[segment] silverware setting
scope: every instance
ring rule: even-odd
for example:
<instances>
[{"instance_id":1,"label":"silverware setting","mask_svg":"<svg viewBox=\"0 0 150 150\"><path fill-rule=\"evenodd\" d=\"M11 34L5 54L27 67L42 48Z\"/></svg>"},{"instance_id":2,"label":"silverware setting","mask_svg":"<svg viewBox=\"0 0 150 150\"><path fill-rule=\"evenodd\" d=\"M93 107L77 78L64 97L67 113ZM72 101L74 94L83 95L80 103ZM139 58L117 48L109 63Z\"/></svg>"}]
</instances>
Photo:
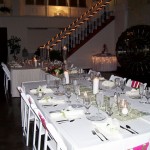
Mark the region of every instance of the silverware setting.
<instances>
[{"instance_id":1,"label":"silverware setting","mask_svg":"<svg viewBox=\"0 0 150 150\"><path fill-rule=\"evenodd\" d=\"M99 131L100 130L95 129L96 132L102 135L105 139L105 140L109 140L104 134Z\"/></svg>"},{"instance_id":2,"label":"silverware setting","mask_svg":"<svg viewBox=\"0 0 150 150\"><path fill-rule=\"evenodd\" d=\"M63 110L53 110L55 111L51 111L48 113L53 113L60 112Z\"/></svg>"},{"instance_id":3,"label":"silverware setting","mask_svg":"<svg viewBox=\"0 0 150 150\"><path fill-rule=\"evenodd\" d=\"M82 118L78 118L74 119L70 119L72 120L66 119L61 120L55 121L60 124L63 123L69 122L73 122L77 119L81 119Z\"/></svg>"},{"instance_id":4,"label":"silverware setting","mask_svg":"<svg viewBox=\"0 0 150 150\"><path fill-rule=\"evenodd\" d=\"M92 134L97 136L101 141L104 141L97 133L95 130L92 130Z\"/></svg>"},{"instance_id":5,"label":"silverware setting","mask_svg":"<svg viewBox=\"0 0 150 150\"><path fill-rule=\"evenodd\" d=\"M134 131L133 130L131 131L132 130L126 127L124 127L120 125L120 129L121 128L128 131L129 132L133 134L139 134Z\"/></svg>"},{"instance_id":6,"label":"silverware setting","mask_svg":"<svg viewBox=\"0 0 150 150\"><path fill-rule=\"evenodd\" d=\"M74 119L70 120L66 119L62 120L55 121L58 122L59 124L63 123L68 122L74 122L76 120Z\"/></svg>"},{"instance_id":7,"label":"silverware setting","mask_svg":"<svg viewBox=\"0 0 150 150\"><path fill-rule=\"evenodd\" d=\"M54 104L45 104L41 106L46 107L52 106L55 107L58 105L56 104L52 105Z\"/></svg>"},{"instance_id":8,"label":"silverware setting","mask_svg":"<svg viewBox=\"0 0 150 150\"><path fill-rule=\"evenodd\" d=\"M140 134L138 132L133 129L128 125L126 125L126 129L127 128L131 130L137 134Z\"/></svg>"}]
</instances>

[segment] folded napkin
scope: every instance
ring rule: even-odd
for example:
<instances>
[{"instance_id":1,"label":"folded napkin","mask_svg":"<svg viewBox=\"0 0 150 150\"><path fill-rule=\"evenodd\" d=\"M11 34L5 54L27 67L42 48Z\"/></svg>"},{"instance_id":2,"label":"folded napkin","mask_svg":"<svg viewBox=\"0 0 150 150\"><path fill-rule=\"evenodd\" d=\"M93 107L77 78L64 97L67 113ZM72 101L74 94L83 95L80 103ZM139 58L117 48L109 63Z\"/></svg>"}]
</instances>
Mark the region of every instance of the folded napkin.
<instances>
[{"instance_id":1,"label":"folded napkin","mask_svg":"<svg viewBox=\"0 0 150 150\"><path fill-rule=\"evenodd\" d=\"M37 89L31 89L30 92L32 94L37 94Z\"/></svg>"},{"instance_id":2,"label":"folded napkin","mask_svg":"<svg viewBox=\"0 0 150 150\"><path fill-rule=\"evenodd\" d=\"M53 93L54 91L52 89L48 88L44 88L43 91L43 93Z\"/></svg>"},{"instance_id":3,"label":"folded napkin","mask_svg":"<svg viewBox=\"0 0 150 150\"><path fill-rule=\"evenodd\" d=\"M84 110L78 110L80 109L77 110L74 109L70 110L63 110L59 112L55 112L50 114L51 118L58 120L63 119L76 119L84 116Z\"/></svg>"},{"instance_id":4,"label":"folded napkin","mask_svg":"<svg viewBox=\"0 0 150 150\"><path fill-rule=\"evenodd\" d=\"M65 117L66 118L70 119L74 119L82 117L84 114L84 110L72 110L68 111L63 111L63 113Z\"/></svg>"},{"instance_id":5,"label":"folded napkin","mask_svg":"<svg viewBox=\"0 0 150 150\"><path fill-rule=\"evenodd\" d=\"M139 89L135 90L137 89L133 89L130 91L126 91L126 95L130 97L139 97L140 96L139 91Z\"/></svg>"},{"instance_id":6,"label":"folded napkin","mask_svg":"<svg viewBox=\"0 0 150 150\"><path fill-rule=\"evenodd\" d=\"M104 81L106 79L103 77L99 77L99 79L100 81Z\"/></svg>"},{"instance_id":7,"label":"folded napkin","mask_svg":"<svg viewBox=\"0 0 150 150\"><path fill-rule=\"evenodd\" d=\"M122 136L119 130L120 130L120 124L118 120L114 118L115 119L109 118L104 122L92 122L94 126L94 128L108 137L108 139L114 138L116 139L120 138L118 139L122 138Z\"/></svg>"},{"instance_id":8,"label":"folded napkin","mask_svg":"<svg viewBox=\"0 0 150 150\"><path fill-rule=\"evenodd\" d=\"M48 88L45 86L40 86L36 89L32 89L31 88L30 93L35 94L36 94L40 92L45 93L45 94L48 93L53 93L53 90L49 88Z\"/></svg>"},{"instance_id":9,"label":"folded napkin","mask_svg":"<svg viewBox=\"0 0 150 150\"><path fill-rule=\"evenodd\" d=\"M43 97L40 101L39 99L39 103L43 103L54 104L64 104L65 102L65 100L59 99L54 99L49 96L45 97Z\"/></svg>"},{"instance_id":10,"label":"folded napkin","mask_svg":"<svg viewBox=\"0 0 150 150\"><path fill-rule=\"evenodd\" d=\"M107 80L102 82L102 86L106 87L113 88L115 85L113 81L109 81Z\"/></svg>"}]
</instances>

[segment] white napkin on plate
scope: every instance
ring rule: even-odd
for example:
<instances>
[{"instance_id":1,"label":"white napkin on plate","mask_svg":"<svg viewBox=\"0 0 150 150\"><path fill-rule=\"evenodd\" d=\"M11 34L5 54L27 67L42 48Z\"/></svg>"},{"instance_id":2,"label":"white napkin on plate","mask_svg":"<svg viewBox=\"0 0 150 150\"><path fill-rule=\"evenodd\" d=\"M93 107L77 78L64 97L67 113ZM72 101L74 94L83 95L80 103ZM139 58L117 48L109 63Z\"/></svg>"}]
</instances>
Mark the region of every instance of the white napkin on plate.
<instances>
[{"instance_id":1,"label":"white napkin on plate","mask_svg":"<svg viewBox=\"0 0 150 150\"><path fill-rule=\"evenodd\" d=\"M31 88L30 93L35 94L37 94L39 91L40 89L41 92L46 94L47 93L53 93L54 91L52 89L48 88L45 86L40 86L36 89L32 89Z\"/></svg>"},{"instance_id":2,"label":"white napkin on plate","mask_svg":"<svg viewBox=\"0 0 150 150\"><path fill-rule=\"evenodd\" d=\"M102 82L102 86L106 87L110 87L111 88L115 86L114 82L113 81L109 81L107 80Z\"/></svg>"},{"instance_id":3,"label":"white napkin on plate","mask_svg":"<svg viewBox=\"0 0 150 150\"><path fill-rule=\"evenodd\" d=\"M37 89L31 89L30 92L32 94L37 94Z\"/></svg>"},{"instance_id":4,"label":"white napkin on plate","mask_svg":"<svg viewBox=\"0 0 150 150\"><path fill-rule=\"evenodd\" d=\"M44 94L49 93L53 93L54 91L52 89L48 88L44 88L43 91L43 93L46 93Z\"/></svg>"},{"instance_id":5,"label":"white napkin on plate","mask_svg":"<svg viewBox=\"0 0 150 150\"><path fill-rule=\"evenodd\" d=\"M74 119L82 117L84 114L84 110L78 110L80 109L76 110L70 110L68 111L64 110L63 113L66 118L70 119Z\"/></svg>"},{"instance_id":6,"label":"white napkin on plate","mask_svg":"<svg viewBox=\"0 0 150 150\"><path fill-rule=\"evenodd\" d=\"M137 90L133 88L131 91L126 91L126 95L130 97L131 96L132 97L136 97L140 96L139 93L139 89L137 89Z\"/></svg>"},{"instance_id":7,"label":"white napkin on plate","mask_svg":"<svg viewBox=\"0 0 150 150\"><path fill-rule=\"evenodd\" d=\"M100 132L107 136L109 140L110 139L113 138L118 139L122 138L122 136L120 132L120 124L118 120L114 118L115 119L109 118L105 121L103 122L92 122L94 126L95 130L96 129Z\"/></svg>"},{"instance_id":8,"label":"white napkin on plate","mask_svg":"<svg viewBox=\"0 0 150 150\"><path fill-rule=\"evenodd\" d=\"M84 116L84 110L78 110L80 109L76 110L75 109L71 110L63 110L60 112L51 113L50 115L51 117L52 118L57 120L61 118L62 120L62 118L65 119L63 118L68 119L76 119Z\"/></svg>"},{"instance_id":9,"label":"white napkin on plate","mask_svg":"<svg viewBox=\"0 0 150 150\"><path fill-rule=\"evenodd\" d=\"M43 103L56 104L64 104L65 102L65 100L61 99L52 99L52 98L48 96L49 97L43 97L40 101L39 99L39 103Z\"/></svg>"}]
</instances>

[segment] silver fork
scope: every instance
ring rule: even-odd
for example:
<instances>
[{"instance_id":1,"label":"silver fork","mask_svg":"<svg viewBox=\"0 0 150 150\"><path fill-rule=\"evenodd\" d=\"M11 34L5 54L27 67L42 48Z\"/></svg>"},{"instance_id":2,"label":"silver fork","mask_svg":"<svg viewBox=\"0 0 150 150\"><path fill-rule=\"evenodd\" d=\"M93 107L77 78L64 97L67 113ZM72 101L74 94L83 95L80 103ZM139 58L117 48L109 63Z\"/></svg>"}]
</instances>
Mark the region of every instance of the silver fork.
<instances>
[{"instance_id":1,"label":"silver fork","mask_svg":"<svg viewBox=\"0 0 150 150\"><path fill-rule=\"evenodd\" d=\"M102 141L104 140L95 132L97 131L92 130L92 134L94 135L98 135L96 136Z\"/></svg>"},{"instance_id":2,"label":"silver fork","mask_svg":"<svg viewBox=\"0 0 150 150\"><path fill-rule=\"evenodd\" d=\"M100 134L107 140L109 140L106 136L97 129L95 127L95 131Z\"/></svg>"}]
</instances>

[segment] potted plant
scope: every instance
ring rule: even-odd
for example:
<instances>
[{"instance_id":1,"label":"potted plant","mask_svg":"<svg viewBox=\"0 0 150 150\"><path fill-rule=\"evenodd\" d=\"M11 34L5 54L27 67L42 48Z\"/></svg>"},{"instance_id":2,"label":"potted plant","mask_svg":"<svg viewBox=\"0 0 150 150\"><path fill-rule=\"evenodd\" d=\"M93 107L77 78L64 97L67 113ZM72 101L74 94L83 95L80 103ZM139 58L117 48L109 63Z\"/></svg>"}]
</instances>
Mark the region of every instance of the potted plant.
<instances>
[{"instance_id":1,"label":"potted plant","mask_svg":"<svg viewBox=\"0 0 150 150\"><path fill-rule=\"evenodd\" d=\"M15 60L17 59L17 54L19 54L21 49L21 44L20 46L21 39L16 36L11 36L10 40L9 38L8 41L8 46L10 50L10 54L13 54L14 61Z\"/></svg>"}]
</instances>

